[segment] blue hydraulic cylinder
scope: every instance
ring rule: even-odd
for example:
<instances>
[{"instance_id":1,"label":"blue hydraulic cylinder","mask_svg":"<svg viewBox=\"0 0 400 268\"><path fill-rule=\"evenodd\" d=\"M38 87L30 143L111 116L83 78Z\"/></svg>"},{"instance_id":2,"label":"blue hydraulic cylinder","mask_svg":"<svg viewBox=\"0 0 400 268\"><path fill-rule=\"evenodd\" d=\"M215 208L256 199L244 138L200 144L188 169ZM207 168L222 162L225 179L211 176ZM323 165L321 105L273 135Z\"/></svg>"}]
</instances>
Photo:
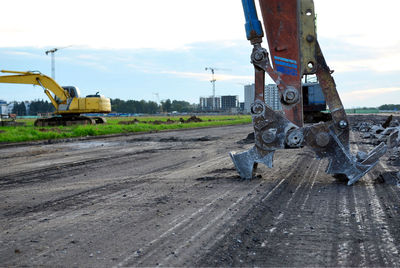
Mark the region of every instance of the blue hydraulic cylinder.
<instances>
[{"instance_id":1,"label":"blue hydraulic cylinder","mask_svg":"<svg viewBox=\"0 0 400 268\"><path fill-rule=\"evenodd\" d=\"M244 8L245 19L246 21L245 26L247 38L249 40L253 43L256 42L256 43L260 43L263 36L263 32L261 23L258 18L254 0L242 0L243 10Z\"/></svg>"}]
</instances>

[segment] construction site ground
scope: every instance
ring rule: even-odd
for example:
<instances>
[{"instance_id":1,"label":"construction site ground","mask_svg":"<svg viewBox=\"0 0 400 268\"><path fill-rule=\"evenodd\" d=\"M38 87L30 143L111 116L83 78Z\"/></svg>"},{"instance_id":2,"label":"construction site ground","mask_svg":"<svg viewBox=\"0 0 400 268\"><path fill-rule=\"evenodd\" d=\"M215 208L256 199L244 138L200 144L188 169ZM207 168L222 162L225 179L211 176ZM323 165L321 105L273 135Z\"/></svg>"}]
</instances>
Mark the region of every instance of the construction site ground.
<instances>
[{"instance_id":1,"label":"construction site ground","mask_svg":"<svg viewBox=\"0 0 400 268\"><path fill-rule=\"evenodd\" d=\"M388 165L385 158L369 173L352 186L346 186L347 180L333 178L324 172L328 160L317 160L308 148L276 151L273 169L259 166L257 179L241 180L233 166L229 155L229 151L244 151L253 145L243 140L252 130L251 125L241 125L110 137L62 142L43 142L1 147L0 191L0 266L97 267L148 266L400 266L400 193L396 175L398 168ZM370 150L373 146L362 141L357 132L351 132L351 150Z\"/></svg>"}]
</instances>

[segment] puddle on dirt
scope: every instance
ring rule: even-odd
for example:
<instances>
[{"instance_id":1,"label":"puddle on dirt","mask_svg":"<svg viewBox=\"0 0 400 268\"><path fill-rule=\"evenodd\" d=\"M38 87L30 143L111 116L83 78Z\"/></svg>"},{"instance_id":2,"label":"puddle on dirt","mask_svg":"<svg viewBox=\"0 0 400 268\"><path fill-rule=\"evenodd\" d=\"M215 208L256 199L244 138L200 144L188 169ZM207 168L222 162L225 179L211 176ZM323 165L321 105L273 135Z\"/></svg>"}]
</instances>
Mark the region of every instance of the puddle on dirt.
<instances>
[{"instance_id":1,"label":"puddle on dirt","mask_svg":"<svg viewBox=\"0 0 400 268\"><path fill-rule=\"evenodd\" d=\"M67 147L71 147L74 149L86 149L100 147L109 147L113 146L122 145L122 143L120 142L114 142L96 141L87 141L85 142L77 142L69 144L64 144L63 146Z\"/></svg>"}]
</instances>

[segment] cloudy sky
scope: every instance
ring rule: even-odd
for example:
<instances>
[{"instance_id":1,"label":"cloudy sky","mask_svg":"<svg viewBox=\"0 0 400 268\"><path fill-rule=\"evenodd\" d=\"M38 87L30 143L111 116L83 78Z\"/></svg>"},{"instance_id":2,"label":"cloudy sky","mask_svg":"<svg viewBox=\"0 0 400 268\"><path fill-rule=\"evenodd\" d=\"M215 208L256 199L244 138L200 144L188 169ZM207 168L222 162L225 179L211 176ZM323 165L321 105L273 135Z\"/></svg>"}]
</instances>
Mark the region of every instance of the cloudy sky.
<instances>
[{"instance_id":1,"label":"cloudy sky","mask_svg":"<svg viewBox=\"0 0 400 268\"><path fill-rule=\"evenodd\" d=\"M211 74L204 67L217 67L216 95L238 95L243 102L243 85L253 82L253 69L249 61L251 46L245 37L243 12L240 0L154 0L150 1L128 0L102 1L83 0L55 1L40 0L32 1L20 0L16 1L3 1L0 19L0 69L24 71L34 69L51 76L51 60L45 51L56 47L63 48L56 52L56 81L62 85L74 85L80 88L83 95L93 94L98 91L105 96L113 98L157 101L156 92L161 100L169 98L197 103L200 96L212 95ZM317 16L318 38L329 66L335 70L334 77L343 102L346 107L378 106L385 103L400 103L400 41L398 13L400 9L400 1L396 0L314 0ZM0 84L0 99L11 101L47 99L40 88L26 85L14 85Z\"/></svg>"}]
</instances>

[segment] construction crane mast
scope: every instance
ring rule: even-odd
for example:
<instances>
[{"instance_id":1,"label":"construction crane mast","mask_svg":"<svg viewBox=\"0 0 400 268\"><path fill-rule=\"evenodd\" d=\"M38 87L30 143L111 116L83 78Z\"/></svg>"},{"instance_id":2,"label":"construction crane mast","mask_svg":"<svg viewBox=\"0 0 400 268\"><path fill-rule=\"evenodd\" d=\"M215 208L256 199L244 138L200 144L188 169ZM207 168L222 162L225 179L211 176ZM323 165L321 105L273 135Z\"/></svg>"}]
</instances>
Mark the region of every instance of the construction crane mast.
<instances>
[{"instance_id":1,"label":"construction crane mast","mask_svg":"<svg viewBox=\"0 0 400 268\"><path fill-rule=\"evenodd\" d=\"M212 75L212 77L210 81L212 84L212 109L214 110L216 109L215 94L215 81L216 83L215 75L215 71L219 69L212 67L206 67L205 69L206 71L210 70Z\"/></svg>"},{"instance_id":2,"label":"construction crane mast","mask_svg":"<svg viewBox=\"0 0 400 268\"><path fill-rule=\"evenodd\" d=\"M45 53L46 55L51 54L51 76L54 81L55 78L55 57L54 53L59 50L62 49L69 47L72 47L70 46L65 46L67 47L55 48L51 49L46 51Z\"/></svg>"}]
</instances>

